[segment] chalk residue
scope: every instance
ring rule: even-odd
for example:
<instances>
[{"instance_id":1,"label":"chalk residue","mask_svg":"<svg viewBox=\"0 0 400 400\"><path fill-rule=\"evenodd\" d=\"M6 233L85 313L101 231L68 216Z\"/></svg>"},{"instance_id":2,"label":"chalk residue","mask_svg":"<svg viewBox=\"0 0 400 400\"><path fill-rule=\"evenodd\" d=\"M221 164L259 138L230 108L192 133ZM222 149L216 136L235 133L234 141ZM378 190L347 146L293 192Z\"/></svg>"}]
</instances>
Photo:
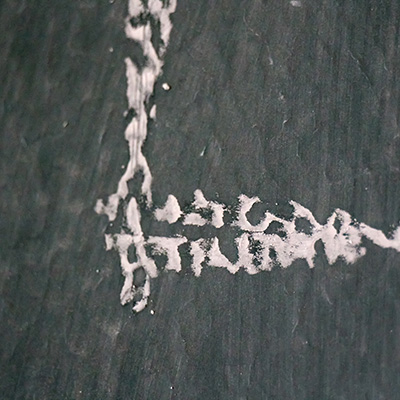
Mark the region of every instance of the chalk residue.
<instances>
[{"instance_id":1,"label":"chalk residue","mask_svg":"<svg viewBox=\"0 0 400 400\"><path fill-rule=\"evenodd\" d=\"M315 245L319 240L323 243L326 256L329 264L333 264L340 258L349 264L353 263L366 253L366 249L362 245L362 239L366 238L376 245L385 248L392 248L400 253L400 226L396 229L391 237L386 237L382 232L363 223L358 223L345 211L336 209L323 226L317 222L311 211L294 201L289 202L293 207L293 213L292 218L286 220L267 211L262 221L256 225L252 225L247 218L247 214L256 203L260 201L257 197L250 198L240 194L238 210L231 225L237 227L243 232L235 240L238 256L238 261L234 262L228 259L220 250L218 237L190 241L192 261L192 269L195 275L199 277L206 260L208 266L214 267L225 268L232 273L236 273L241 267L252 275L261 271L270 271L275 264L287 269L295 260L303 259L307 262L310 268L314 268L314 258L316 254ZM301 231L296 225L299 220L306 221L309 227L308 232ZM266 233L271 224L277 222L281 227L277 233ZM227 210L226 206L221 205Z\"/></svg>"},{"instance_id":2,"label":"chalk residue","mask_svg":"<svg viewBox=\"0 0 400 400\"><path fill-rule=\"evenodd\" d=\"M125 33L127 38L139 44L142 50L143 57L146 61L144 66L135 65L130 57L125 58L127 82L127 96L129 112L125 115L133 114L125 131L125 138L128 142L130 158L124 173L119 181L116 193L109 196L106 202L98 200L95 209L97 213L107 215L110 221L115 221L120 203L126 200L129 193L128 182L133 179L138 171L142 172L144 177L141 187L141 192L144 196L149 207L152 203L152 194L151 190L152 176L146 159L142 152L142 147L147 135L148 118L154 119L156 110L155 104L148 113L150 96L153 95L155 83L162 72L163 58L167 47L172 26L169 15L174 12L176 7L176 0L163 1L159 0L130 0L128 10L129 14L125 21ZM121 261L122 273L126 278L121 293L121 304L133 301L138 294L134 310L139 311L145 307L150 291L150 278L157 276L157 270L153 261L147 257L144 247L145 241L140 225L140 215L136 199L131 198L124 214L124 218L130 231L112 236L106 235L106 242L107 248L113 247L119 251ZM145 282L141 288L135 287L133 272L142 266L146 273ZM158 48L153 47L151 22L159 25L160 39ZM128 250L131 245L136 246L137 262L130 263L128 259ZM169 257L173 257L173 253L169 252ZM170 216L165 218L171 222Z\"/></svg>"},{"instance_id":3,"label":"chalk residue","mask_svg":"<svg viewBox=\"0 0 400 400\"><path fill-rule=\"evenodd\" d=\"M181 258L178 249L180 245L187 242L187 239L184 237L154 237L150 236L147 243L154 245L155 254L162 254L166 255L167 259L165 269L170 270L174 270L177 272L181 272Z\"/></svg>"},{"instance_id":4,"label":"chalk residue","mask_svg":"<svg viewBox=\"0 0 400 400\"><path fill-rule=\"evenodd\" d=\"M180 217L182 213L179 204L177 200L174 195L169 195L166 203L164 207L162 208L156 209L154 213L155 217L158 221L166 221L170 223L171 224L177 221Z\"/></svg>"},{"instance_id":5,"label":"chalk residue","mask_svg":"<svg viewBox=\"0 0 400 400\"><path fill-rule=\"evenodd\" d=\"M120 299L124 304L131 299L134 293L131 273L141 265L146 271L149 279L158 275L153 259L146 256L146 248L151 255L162 254L166 257L165 269L181 272L180 246L186 243L190 244L191 268L195 276L200 276L204 266L223 268L233 274L242 269L251 275L263 271L271 271L276 265L287 269L295 260L304 259L312 269L316 253L315 246L318 241L322 242L327 260L330 265L341 259L350 264L355 262L367 252L361 243L364 237L377 246L394 249L400 253L400 227L397 228L391 237L386 237L382 232L363 223L358 223L345 211L336 209L324 224L319 224L310 210L291 200L293 211L291 218L285 219L267 211L261 222L255 225L251 224L246 216L260 199L256 197L250 198L244 195L239 196L237 209L230 208L225 205L206 200L201 191L197 190L192 205L197 209L205 209L217 204L220 211L230 213L232 222L228 225L240 230L234 242L237 249L236 261L231 259L221 251L218 236L205 239L201 237L202 225L212 222L205 219L199 220L194 224L199 226L199 239L190 241L183 235L172 237L151 236L145 240L140 228L140 217L136 202L131 201L128 208L130 217L128 221L133 235L116 235L107 237L107 249L113 247L119 251L126 281ZM164 208L156 211L155 216L172 224L181 224L182 229L187 223L187 217L201 216L190 211L179 221L176 216L186 213L180 211L170 218L174 213L167 210L175 208L178 203L175 197L170 195ZM135 245L138 261L132 264L127 261L127 252L130 245ZM278 223L279 229L273 233L267 233L272 223ZM307 226L306 232L299 228L298 221L303 221ZM138 310L141 306L135 305L134 309ZM149 295L146 291L144 299Z\"/></svg>"},{"instance_id":6,"label":"chalk residue","mask_svg":"<svg viewBox=\"0 0 400 400\"><path fill-rule=\"evenodd\" d=\"M152 194L151 190L152 176L142 149L147 133L148 119L156 117L156 106L149 103L156 81L159 77L172 26L169 15L175 11L176 0L129 0L129 14L125 26L126 36L140 45L147 63L139 68L129 57L125 58L127 81L127 95L129 110L125 115L133 115L124 133L129 146L130 160L119 182L116 193L112 194L105 204L99 199L95 208L96 212L107 215L111 223L117 216L118 208L122 202L124 226L119 234L105 234L106 250L114 249L118 251L123 274L125 279L120 296L122 305L133 302L133 310L139 312L146 306L150 292L150 279L156 277L161 266L156 264L155 259L165 259L164 270L182 271L181 252L189 250L192 270L197 278L206 266L225 269L234 275L241 269L250 274L272 270L276 265L287 269L295 260L304 259L312 269L316 253L315 246L318 241L322 242L327 260L331 265L340 258L349 263L353 263L365 254L367 250L361 245L364 238L383 248L392 248L400 253L400 227L388 238L382 232L363 223L358 223L345 211L336 209L324 224L320 224L308 209L291 200L293 211L291 218L285 219L266 211L261 221L253 226L247 216L255 204L261 202L258 197L239 196L237 207L229 207L216 201L207 200L201 190L195 190L193 203L182 210L175 196L169 195L164 206L156 209L153 214L155 220L173 224L182 234L169 237L145 235L142 230L140 209L134 193L129 193L128 184L139 170L144 174L140 193L145 197L147 207L152 206ZM221 251L218 235L219 229L225 226L224 215L229 214L229 226L237 232L235 243L237 255L234 259ZM151 21L160 26L160 44L157 49L153 46ZM188 225L198 230L198 239L189 241L183 234ZM144 283L137 285L135 281L135 272L143 268L145 275ZM215 231L214 237L206 238L202 237L203 228L206 224L209 232ZM291 1L292 6L301 7L300 1ZM167 92L171 87L165 82L162 86ZM129 252L131 248L135 250L133 261ZM308 227L302 231L300 221ZM275 230L271 229L271 224L275 224Z\"/></svg>"},{"instance_id":7,"label":"chalk residue","mask_svg":"<svg viewBox=\"0 0 400 400\"><path fill-rule=\"evenodd\" d=\"M194 211L187 214L184 219L183 222L184 225L193 225L202 226L208 223L216 227L217 228L221 228L224 224L223 218L225 206L216 202L206 200L201 190L197 189L194 193L195 198L192 204ZM208 220L200 214L205 213L211 215L211 219Z\"/></svg>"},{"instance_id":8,"label":"chalk residue","mask_svg":"<svg viewBox=\"0 0 400 400\"><path fill-rule=\"evenodd\" d=\"M134 178L136 172L142 171L144 177L141 190L150 206L152 202L151 184L152 176L147 161L142 152L142 147L147 135L147 129L148 117L146 109L156 81L161 74L161 70L163 63L163 56L167 47L172 26L169 15L174 12L176 7L176 0L171 0L165 3L160 0L151 0L147 1L137 0L129 0L129 15L125 21L125 32L127 37L140 45L146 61L145 67L140 68L134 64L130 57L126 57L127 95L129 109L135 112L125 131L125 137L129 146L130 159L126 169L118 184L117 192L109 196L108 200L105 205L102 200L98 200L95 210L100 214L106 214L112 222L116 217L119 203L121 199L125 199L129 193L128 182ZM160 35L161 43L158 50L153 47L152 38L151 19L160 24Z\"/></svg>"},{"instance_id":9,"label":"chalk residue","mask_svg":"<svg viewBox=\"0 0 400 400\"><path fill-rule=\"evenodd\" d=\"M131 233L127 234L124 233L112 235L106 234L106 245L107 249L115 248L119 253L122 273L125 277L125 281L120 296L121 304L125 304L131 302L138 293L140 299L134 306L134 311L139 312L146 306L148 297L150 294L150 278L157 277L157 269L154 261L147 256L145 248L146 242L144 238L140 223L140 214L137 203L134 197L129 202L126 212L126 217L127 225ZM144 268L146 275L143 287L136 287L134 280L134 271L140 268ZM135 247L137 258L137 262L130 262L128 258L128 250L131 245Z\"/></svg>"}]
</instances>

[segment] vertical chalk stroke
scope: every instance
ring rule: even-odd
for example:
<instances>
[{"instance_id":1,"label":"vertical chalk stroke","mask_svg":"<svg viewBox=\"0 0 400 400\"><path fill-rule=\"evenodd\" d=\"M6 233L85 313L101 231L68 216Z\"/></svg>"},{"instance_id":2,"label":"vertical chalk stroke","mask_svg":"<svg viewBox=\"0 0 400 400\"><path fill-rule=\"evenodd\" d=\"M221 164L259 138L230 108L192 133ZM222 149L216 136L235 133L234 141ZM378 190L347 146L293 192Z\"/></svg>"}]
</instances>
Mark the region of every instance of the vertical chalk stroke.
<instances>
[{"instance_id":1,"label":"vertical chalk stroke","mask_svg":"<svg viewBox=\"0 0 400 400\"><path fill-rule=\"evenodd\" d=\"M116 218L120 206L124 222L119 234L105 234L106 249L118 251L123 275L125 279L120 296L121 304L133 303L133 310L139 312L146 307L150 293L150 280L158 276L158 268L152 256L163 254L166 261L164 270L181 271L180 245L189 244L192 272L198 278L205 266L225 269L234 274L241 269L250 274L271 270L275 265L287 269L295 260L304 259L312 269L316 253L315 246L318 241L322 242L327 260L331 265L340 258L350 265L367 253L362 244L364 237L379 247L400 251L400 225L388 238L383 232L356 221L345 211L336 209L323 225L317 222L311 211L294 201L289 202L293 209L291 218L285 219L266 211L261 221L255 225L251 224L247 216L255 204L261 202L258 197L248 197L242 193L238 198L236 208L206 199L201 190L196 190L189 212L182 210L176 197L170 193L163 208L152 205L152 176L146 159L141 150L147 135L148 120L155 117L156 108L150 104L149 100L154 91L155 83L162 73L163 59L167 48L172 27L170 16L176 9L176 0L129 0L129 14L125 22L126 37L140 45L146 60L144 67L137 66L129 57L125 58L127 81L127 96L131 119L125 131L125 137L128 143L130 157L128 165L118 184L116 193L109 196L106 203L99 199L94 210L98 213L107 215L111 224ZM200 234L198 240L189 240L182 235L167 237L146 235L142 232L140 207L133 193L129 193L128 184L140 170L143 175L141 192L147 207L151 211L155 221L183 227L187 225L197 226ZM223 217L230 213L230 226L238 232L235 242L237 253L236 261L231 260L221 252L218 236L219 230L226 225ZM217 236L210 238L201 238L201 229L207 225L214 227ZM156 49L153 40L152 22L159 26L159 44ZM144 282L139 285L135 284L135 271L144 270ZM136 261L130 261L128 254L133 247ZM166 90L170 89L165 83Z\"/></svg>"},{"instance_id":2,"label":"vertical chalk stroke","mask_svg":"<svg viewBox=\"0 0 400 400\"><path fill-rule=\"evenodd\" d=\"M150 97L153 93L155 84L162 71L163 58L168 45L172 24L169 16L176 10L176 0L129 0L128 16L125 20L125 33L127 38L139 44L146 62L144 66L136 65L130 57L125 58L127 82L127 96L129 111L127 115L133 115L125 131L125 138L128 143L130 157L127 167L118 184L116 193L109 196L106 204L101 200L97 201L95 211L100 214L106 214L111 222L117 217L118 208L121 202L125 203L129 196L128 182L135 178L136 172L142 172L143 176L141 191L145 198L148 206L152 206L152 194L151 190L152 176L146 159L142 152L142 147L147 136L148 118L155 118L156 109L154 104L150 109ZM106 234L106 241L107 249L118 248L120 256L122 270L125 280L120 297L122 305L135 300L134 310L139 312L146 306L148 297L150 293L150 278L157 277L157 271L154 261L147 257L145 247L146 242L140 224L140 211L135 197L131 197L128 204L124 209L124 220L130 233L117 234L112 240ZM145 280L143 285L137 288L134 282L134 271L142 267L145 272ZM153 44L152 22L159 26L160 35L158 47ZM137 262L130 262L128 258L128 248L135 245L137 258Z\"/></svg>"}]
</instances>

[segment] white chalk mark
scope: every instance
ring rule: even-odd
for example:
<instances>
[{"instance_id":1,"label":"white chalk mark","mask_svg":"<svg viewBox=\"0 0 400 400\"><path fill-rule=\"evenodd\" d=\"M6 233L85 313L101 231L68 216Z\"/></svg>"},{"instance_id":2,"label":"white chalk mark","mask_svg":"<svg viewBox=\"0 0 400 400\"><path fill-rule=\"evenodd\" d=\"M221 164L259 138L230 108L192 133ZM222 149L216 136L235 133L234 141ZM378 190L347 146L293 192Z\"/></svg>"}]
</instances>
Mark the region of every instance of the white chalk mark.
<instances>
[{"instance_id":1,"label":"white chalk mark","mask_svg":"<svg viewBox=\"0 0 400 400\"><path fill-rule=\"evenodd\" d=\"M192 268L195 276L200 276L205 260L210 267L226 268L230 273L236 273L240 268L244 268L248 273L253 274L263 271L270 271L275 264L287 269L295 260L304 259L310 268L314 268L314 258L316 254L315 245L319 240L323 243L326 256L329 264L333 264L340 258L350 265L366 254L366 249L361 245L363 237L368 238L374 244L383 248L391 248L400 252L400 226L389 239L382 232L363 223L359 224L346 212L339 209L335 210L324 225L318 223L311 211L294 201L289 202L293 207L293 217L287 220L276 216L267 211L263 220L257 225L250 224L246 216L253 206L260 201L258 197L250 198L244 195L240 195L238 212L231 226L239 227L243 232L235 241L239 257L236 263L231 262L220 250L218 238L202 239L190 242L192 261ZM209 204L200 191L196 191L194 205L198 207L204 207ZM281 227L278 232L269 234L265 233L272 222L279 222ZM308 222L308 232L301 231L296 224L301 220ZM258 252L251 252L252 241L258 243ZM194 219L197 214L190 213L185 216L182 224L189 217ZM206 224L203 219L195 221L198 226ZM335 224L337 220L341 226L337 229ZM274 259L271 258L271 250L275 255ZM226 209L225 205L220 206Z\"/></svg>"},{"instance_id":2,"label":"white chalk mark","mask_svg":"<svg viewBox=\"0 0 400 400\"><path fill-rule=\"evenodd\" d=\"M257 197L250 198L243 194L239 196L239 206L238 219L236 223L242 230L252 232L262 232L266 230L272 221L276 221L282 223L286 222L272 214L267 211L265 214L265 219L255 226L251 225L246 216L246 214L250 211L254 204L259 203L260 199Z\"/></svg>"},{"instance_id":3,"label":"white chalk mark","mask_svg":"<svg viewBox=\"0 0 400 400\"><path fill-rule=\"evenodd\" d=\"M154 91L155 82L161 74L163 63L163 56L167 47L172 26L169 15L176 10L176 0L165 2L158 0L129 0L128 10L129 14L125 21L125 33L127 38L139 44L147 63L139 69L129 57L125 58L127 82L127 97L129 109L123 116L127 117L132 112L132 116L125 131L125 138L128 143L130 159L117 187L117 191L109 196L105 203L99 198L94 209L97 213L107 215L110 222L115 220L121 200L125 200L129 193L128 182L134 178L137 172L142 172L143 178L141 193L145 197L148 208L152 205L152 176L146 159L142 152L142 148L147 136L147 127L149 118L155 119L156 109L154 104L148 115L147 110L150 97ZM133 197L126 208L124 218L130 231L115 235L105 235L107 249L114 248L119 251L122 273L126 277L120 296L122 305L130 302L139 294L139 299L134 305L133 310L139 312L146 306L150 291L150 278L157 276L157 269L154 261L148 258L146 254L144 237L140 224L140 213L136 199ZM150 17L160 25L160 35L161 43L158 50L153 47ZM146 277L143 286L139 288L135 287L133 272L141 267L146 271ZM128 250L131 245L135 246L138 261L131 263L128 259ZM171 250L174 257L171 261L171 268L175 268L176 254ZM172 213L166 220L172 221ZM109 48L109 52L113 52L113 48Z\"/></svg>"},{"instance_id":4,"label":"white chalk mark","mask_svg":"<svg viewBox=\"0 0 400 400\"><path fill-rule=\"evenodd\" d=\"M142 0L129 0L128 10L129 12L130 17L136 17L143 13L145 9L143 4Z\"/></svg>"},{"instance_id":5,"label":"white chalk mark","mask_svg":"<svg viewBox=\"0 0 400 400\"><path fill-rule=\"evenodd\" d=\"M191 268L195 276L199 277L205 266L225 269L233 275L242 269L251 274L271 270L277 266L287 268L299 259L305 260L310 268L314 268L315 246L318 241L322 242L328 263L333 264L340 258L350 265L366 254L366 249L362 246L363 238L382 248L400 251L400 226L388 237L381 231L356 221L345 211L336 209L323 225L317 221L311 211L294 201L289 202L293 208L292 218L284 219L266 210L261 221L255 225L251 224L247 217L254 205L261 202L258 197L239 196L237 208L206 199L202 191L196 189L191 206L182 211L176 197L170 194L163 208L156 208L152 214L156 221L164 221L184 231L185 226L191 225L201 234L204 226L209 225L210 229L218 229L224 226L224 213L228 211L231 217L230 226L238 232L234 242L238 256L236 261L231 261L221 250L217 236L189 241L183 234L170 237L145 235L142 230L140 209L134 193L129 193L128 183L139 171L144 175L140 193L145 197L147 207L152 207L152 176L146 159L141 150L147 137L148 119L156 119L156 104L150 108L149 99L154 92L155 84L162 72L163 56L167 48L172 27L170 16L176 9L176 0L129 0L129 15L125 23L126 36L140 45L146 64L139 68L128 56L125 60L126 68L128 109L123 116L132 115L125 131L125 138L128 143L130 157L129 162L118 184L116 193L110 195L105 203L98 199L95 209L97 213L108 215L110 227L117 216L118 208L122 204L124 225L119 234L105 234L106 250L116 249L119 254L122 274L125 278L120 295L121 304L134 303L133 310L139 312L146 307L150 293L150 280L158 276L157 264L146 252L152 250L154 254L166 255L165 271L182 269L179 247L186 243L190 246ZM153 45L150 17L160 25L160 44L157 50ZM140 287L135 284L135 273L140 267L145 273L145 281ZM266 233L273 222L281 227L274 233ZM128 253L133 246L137 261L130 261ZM301 1L291 0L292 7L302 7ZM161 86L166 92L172 88L165 81ZM301 220L308 227L303 230L297 225ZM206 146L199 155L204 157ZM282 129L289 120L285 119L282 124ZM63 128L69 124L65 120ZM274 61L269 57L271 66ZM154 316L154 309L149 312ZM282 94L279 99L285 100Z\"/></svg>"},{"instance_id":6,"label":"white chalk mark","mask_svg":"<svg viewBox=\"0 0 400 400\"><path fill-rule=\"evenodd\" d=\"M129 202L126 212L127 223L132 233L128 234L124 233L112 235L105 235L107 249L114 248L119 252L122 273L125 278L124 284L120 296L121 304L125 304L131 302L137 293L141 294L141 300L135 305L134 310L139 311L143 309L147 303L147 299L150 294L150 278L154 278L158 275L157 268L154 261L147 256L145 248L146 243L143 234L140 223L140 214L137 203L134 197ZM134 283L133 278L133 272L139 268L143 268L146 274L145 282L143 288L137 288ZM134 245L137 257L137 261L131 263L128 258L128 250L131 245Z\"/></svg>"},{"instance_id":7,"label":"white chalk mark","mask_svg":"<svg viewBox=\"0 0 400 400\"><path fill-rule=\"evenodd\" d=\"M175 196L171 195L169 195L166 202L164 207L162 208L156 209L154 213L155 218L159 221L166 221L171 224L176 222L180 217L182 214L179 204Z\"/></svg>"},{"instance_id":8,"label":"white chalk mark","mask_svg":"<svg viewBox=\"0 0 400 400\"><path fill-rule=\"evenodd\" d=\"M146 109L150 95L154 92L154 85L157 79L161 74L161 70L163 63L162 57L168 44L170 32L172 27L169 17L176 7L176 1L171 0L168 5L159 0L149 0L146 5L142 0L129 0L129 15L125 23L125 33L128 38L136 42L141 46L146 63L140 71L129 57L125 58L127 81L127 96L129 107L135 113L125 131L125 138L129 145L130 159L125 172L119 182L117 192L109 196L106 205L99 199L94 210L100 214L106 214L111 222L116 218L118 206L121 199L125 199L129 192L128 183L134 177L136 172L141 171L144 177L141 190L150 207L152 203L152 195L151 190L152 176L147 161L142 152L142 147L147 136L147 129L148 117ZM158 55L151 41L152 35L151 25L149 19L144 23L133 26L130 20L143 14L146 10L155 20L160 22L161 43Z\"/></svg>"},{"instance_id":9,"label":"white chalk mark","mask_svg":"<svg viewBox=\"0 0 400 400\"><path fill-rule=\"evenodd\" d=\"M373 243L378 246L386 249L391 248L396 250L400 253L400 227L397 227L393 234L392 238L388 239L381 231L370 227L363 223L361 223L359 227L361 233Z\"/></svg>"},{"instance_id":10,"label":"white chalk mark","mask_svg":"<svg viewBox=\"0 0 400 400\"><path fill-rule=\"evenodd\" d=\"M206 240L204 239L199 239L190 243L190 253L192 257L192 269L196 277L200 277L202 269L202 265L206 258Z\"/></svg>"},{"instance_id":11,"label":"white chalk mark","mask_svg":"<svg viewBox=\"0 0 400 400\"><path fill-rule=\"evenodd\" d=\"M244 268L249 274L254 274L258 272L256 268L253 264L253 260L254 256L250 253L249 240L249 234L243 234L235 240L237 246L239 257L237 262L235 263L230 262L225 255L222 254L219 247L219 243L218 238L211 239L211 246L206 255L209 257L209 266L214 267L226 268L230 273L235 274L240 268Z\"/></svg>"},{"instance_id":12,"label":"white chalk mark","mask_svg":"<svg viewBox=\"0 0 400 400\"><path fill-rule=\"evenodd\" d=\"M184 225L193 225L202 226L207 224L211 224L217 228L221 228L224 224L223 215L224 217L225 206L219 203L211 201L206 200L201 190L197 189L194 193L194 200L192 204L195 210L195 211L187 214L184 219L183 222ZM201 211L206 212L211 215L211 219L209 221L201 215Z\"/></svg>"},{"instance_id":13,"label":"white chalk mark","mask_svg":"<svg viewBox=\"0 0 400 400\"><path fill-rule=\"evenodd\" d=\"M204 218L199 214L193 213L189 213L191 214L187 214L184 219L183 222L184 225L188 225L203 226L207 224L207 220Z\"/></svg>"},{"instance_id":14,"label":"white chalk mark","mask_svg":"<svg viewBox=\"0 0 400 400\"><path fill-rule=\"evenodd\" d=\"M153 105L150 111L149 116L151 119L155 120L156 118L156 105Z\"/></svg>"},{"instance_id":15,"label":"white chalk mark","mask_svg":"<svg viewBox=\"0 0 400 400\"><path fill-rule=\"evenodd\" d=\"M154 237L150 236L147 243L151 244L155 246L155 252L159 254L163 254L167 256L167 262L165 266L165 270L174 270L177 272L181 272L181 258L179 254L178 247L182 244L187 242L187 239L184 237Z\"/></svg>"}]
</instances>

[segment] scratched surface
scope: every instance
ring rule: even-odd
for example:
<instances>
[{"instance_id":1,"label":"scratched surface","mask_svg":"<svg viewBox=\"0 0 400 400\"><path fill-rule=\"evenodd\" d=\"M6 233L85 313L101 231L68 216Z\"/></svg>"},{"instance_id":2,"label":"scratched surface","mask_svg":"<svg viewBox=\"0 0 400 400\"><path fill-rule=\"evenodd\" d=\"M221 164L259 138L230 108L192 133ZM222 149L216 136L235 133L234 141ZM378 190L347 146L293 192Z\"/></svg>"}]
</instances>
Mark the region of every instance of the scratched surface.
<instances>
[{"instance_id":1,"label":"scratched surface","mask_svg":"<svg viewBox=\"0 0 400 400\"><path fill-rule=\"evenodd\" d=\"M153 281L151 307L134 316L129 307L120 307L118 295L123 281L116 252L105 252L103 236L108 221L92 211L97 198L113 193L129 154L123 136L126 86L124 58L129 55L141 63L139 50L125 39L122 23L127 11L125 1L11 1L0 2L2 56L0 60L0 163L0 391L5 399L396 399L400 388L400 255L393 250L383 250L366 241L367 255L350 267L341 261L330 266L319 247L314 270L301 261L287 268L251 276L241 272L234 276L223 270L205 269L200 279L193 277L187 258L183 273L165 272ZM356 219L389 233L400 221L399 40L400 3L394 0L348 1L192 1L179 1L162 77L156 87L157 121L151 125L144 150L154 177L153 202L162 205L172 192L182 204L192 202L194 190L200 188L208 198L231 204L239 194L258 195L272 212L286 214L288 201L295 200L310 209L321 223L338 207L350 212ZM143 225L149 234L171 235L171 226L157 226L144 216ZM233 232L226 228L225 253L233 255ZM166 93L160 86L167 81L172 89Z\"/></svg>"}]
</instances>

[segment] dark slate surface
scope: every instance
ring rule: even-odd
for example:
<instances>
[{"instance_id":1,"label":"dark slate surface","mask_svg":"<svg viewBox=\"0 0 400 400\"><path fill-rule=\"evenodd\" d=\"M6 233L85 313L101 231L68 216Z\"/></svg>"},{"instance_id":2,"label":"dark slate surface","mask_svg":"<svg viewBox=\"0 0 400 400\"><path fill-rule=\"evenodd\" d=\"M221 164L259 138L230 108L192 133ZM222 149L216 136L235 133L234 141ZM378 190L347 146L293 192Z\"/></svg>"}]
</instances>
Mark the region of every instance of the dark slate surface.
<instances>
[{"instance_id":1,"label":"dark slate surface","mask_svg":"<svg viewBox=\"0 0 400 400\"><path fill-rule=\"evenodd\" d=\"M103 237L108 221L92 211L97 198L113 193L129 154L123 138L126 82L123 58L139 52L123 35L123 19L127 13L125 1L4 1L0 2L1 79L0 270L0 398L7 399L393 399L399 398L400 334L400 255L393 250L383 250L366 242L367 255L351 267L340 261L330 267L319 247L315 270L310 270L304 262L251 277L241 271L233 277L227 271L206 269L197 280L186 265L182 273L164 272L153 283L151 308L135 316L118 302L122 280L116 252L105 252ZM170 192L183 204L191 201L194 189L201 188L207 197L232 204L240 193L260 196L271 211L286 213L288 200L294 200L309 208L321 223L338 207L348 211L357 219L388 233L400 220L399 41L400 2L393 0L302 0L302 7L292 7L289 1L180 1L173 17L174 26L163 75L156 88L157 118L144 149L154 175L154 202L162 204ZM221 235L222 247L232 257L232 233L227 227ZM172 233L169 226L156 227L146 218L143 226L158 234ZM173 87L168 93L160 88L164 80Z\"/></svg>"}]
</instances>

